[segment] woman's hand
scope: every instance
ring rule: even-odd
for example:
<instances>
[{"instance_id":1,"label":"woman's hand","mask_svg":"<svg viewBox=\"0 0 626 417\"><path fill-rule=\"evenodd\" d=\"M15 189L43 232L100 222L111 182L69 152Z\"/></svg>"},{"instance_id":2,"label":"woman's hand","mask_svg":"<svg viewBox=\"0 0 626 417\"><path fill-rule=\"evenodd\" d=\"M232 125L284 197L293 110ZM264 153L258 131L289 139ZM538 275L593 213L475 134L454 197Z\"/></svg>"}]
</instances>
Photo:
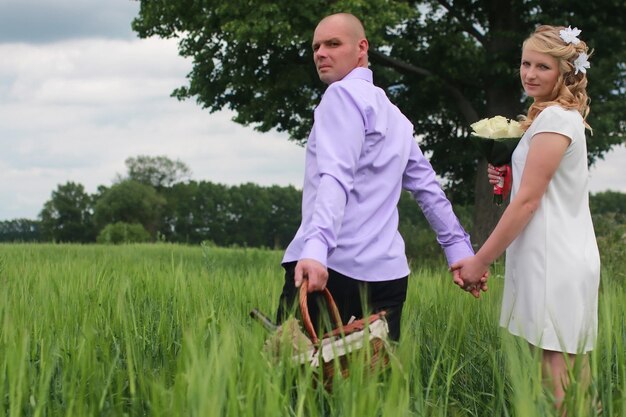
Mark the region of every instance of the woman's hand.
<instances>
[{"instance_id":1,"label":"woman's hand","mask_svg":"<svg viewBox=\"0 0 626 417\"><path fill-rule=\"evenodd\" d=\"M494 185L498 184L501 180L502 175L500 170L495 166L491 164L488 164L488 167L487 171L490 184Z\"/></svg>"},{"instance_id":2,"label":"woman's hand","mask_svg":"<svg viewBox=\"0 0 626 417\"><path fill-rule=\"evenodd\" d=\"M453 272L454 282L465 290L471 292L477 299L481 291L487 291L487 284L489 265L484 263L476 256L465 258L451 265L450 269Z\"/></svg>"}]
</instances>

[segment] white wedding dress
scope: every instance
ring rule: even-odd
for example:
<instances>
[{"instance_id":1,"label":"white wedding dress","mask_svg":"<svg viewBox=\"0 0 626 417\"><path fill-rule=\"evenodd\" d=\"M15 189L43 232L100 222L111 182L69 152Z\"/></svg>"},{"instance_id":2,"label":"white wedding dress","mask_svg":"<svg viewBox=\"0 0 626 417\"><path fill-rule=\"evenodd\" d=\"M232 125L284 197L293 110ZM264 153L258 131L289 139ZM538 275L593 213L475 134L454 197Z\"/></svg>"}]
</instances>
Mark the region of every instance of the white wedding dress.
<instances>
[{"instance_id":1,"label":"white wedding dress","mask_svg":"<svg viewBox=\"0 0 626 417\"><path fill-rule=\"evenodd\" d=\"M555 132L568 137L571 141L558 168L550 182L538 209L526 227L507 249L505 272L505 284L500 322L501 326L507 327L512 334L523 337L531 344L544 349L572 353L587 352L593 348L597 332L597 307L600 272L600 259L589 208L589 177L587 163L587 151L583 121L579 113L574 110L566 110L558 106L550 106L539 114L522 138L513 155L512 162L513 179L512 199L519 188L529 148L533 135L543 132Z\"/></svg>"}]
</instances>

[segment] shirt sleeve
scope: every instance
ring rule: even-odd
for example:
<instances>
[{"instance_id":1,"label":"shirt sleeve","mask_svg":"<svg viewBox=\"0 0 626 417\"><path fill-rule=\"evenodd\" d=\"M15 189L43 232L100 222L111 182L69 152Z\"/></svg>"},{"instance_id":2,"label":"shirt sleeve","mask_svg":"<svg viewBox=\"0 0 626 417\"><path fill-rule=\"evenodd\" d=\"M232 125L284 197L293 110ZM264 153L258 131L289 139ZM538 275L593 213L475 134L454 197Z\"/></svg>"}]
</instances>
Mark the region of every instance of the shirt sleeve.
<instances>
[{"instance_id":1,"label":"shirt sleeve","mask_svg":"<svg viewBox=\"0 0 626 417\"><path fill-rule=\"evenodd\" d=\"M320 177L311 224L304 233L305 243L299 259L310 258L326 265L328 255L335 249L349 194L353 188L356 169L365 138L365 118L355 99L341 83L333 83L328 88L315 112L314 130L318 172Z\"/></svg>"},{"instance_id":2,"label":"shirt sleeve","mask_svg":"<svg viewBox=\"0 0 626 417\"><path fill-rule=\"evenodd\" d=\"M540 133L557 133L567 137L572 142L574 142L577 136L575 133L577 125L577 121L575 118L577 113L564 109L559 106L550 106L543 110L537 117L534 123L534 127L533 136Z\"/></svg>"},{"instance_id":3,"label":"shirt sleeve","mask_svg":"<svg viewBox=\"0 0 626 417\"><path fill-rule=\"evenodd\" d=\"M468 234L464 230L454 212L450 203L437 180L432 166L424 156L417 144L413 141L410 155L403 179L403 188L410 192L414 199L418 204L436 235L438 242L444 251L449 265L457 261L474 254Z\"/></svg>"}]
</instances>

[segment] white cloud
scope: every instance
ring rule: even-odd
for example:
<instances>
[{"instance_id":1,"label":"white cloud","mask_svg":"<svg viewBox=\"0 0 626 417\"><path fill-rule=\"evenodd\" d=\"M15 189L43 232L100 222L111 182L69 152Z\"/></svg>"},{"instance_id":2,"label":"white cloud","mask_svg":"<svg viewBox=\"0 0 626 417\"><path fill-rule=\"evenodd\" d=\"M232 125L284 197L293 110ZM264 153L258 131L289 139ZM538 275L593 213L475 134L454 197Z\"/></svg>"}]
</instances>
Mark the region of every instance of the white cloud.
<instances>
[{"instance_id":1,"label":"white cloud","mask_svg":"<svg viewBox=\"0 0 626 417\"><path fill-rule=\"evenodd\" d=\"M68 41L46 45L18 44L0 44L0 56L11 56L0 73L0 79L9 80L8 93L0 96L0 167L4 177L0 185L0 219L23 217L34 218L57 185L72 181L84 184L88 192L95 192L98 185L109 185L117 173L125 173L124 159L141 154L162 155L181 160L191 167L194 179L233 184L251 181L265 185L299 185L302 178L304 150L276 132L261 134L231 121L233 114L225 111L211 115L191 101L180 102L169 96L173 89L184 84L190 65L177 55L176 42L171 40L147 39L143 40L112 40Z\"/></svg>"}]
</instances>

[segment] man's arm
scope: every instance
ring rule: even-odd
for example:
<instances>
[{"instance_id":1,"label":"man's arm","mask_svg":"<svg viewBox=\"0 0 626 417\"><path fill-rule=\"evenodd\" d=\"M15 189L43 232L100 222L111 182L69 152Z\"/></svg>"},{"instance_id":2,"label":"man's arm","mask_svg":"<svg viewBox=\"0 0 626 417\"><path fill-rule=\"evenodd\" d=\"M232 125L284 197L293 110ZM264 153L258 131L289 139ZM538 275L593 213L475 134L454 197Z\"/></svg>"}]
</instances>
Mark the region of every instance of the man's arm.
<instances>
[{"instance_id":1,"label":"man's arm","mask_svg":"<svg viewBox=\"0 0 626 417\"><path fill-rule=\"evenodd\" d=\"M305 244L299 260L308 260L296 268L296 285L304 278L309 278L309 292L325 288L328 273L323 274L320 265L326 267L328 255L333 251L337 244L337 239L343 219L349 193L353 190L354 177L365 136L364 120L360 110L351 94L337 82L329 87L315 113L314 130L318 172L320 177L312 220L309 227L305 232ZM316 261L318 265L309 261Z\"/></svg>"},{"instance_id":2,"label":"man's arm","mask_svg":"<svg viewBox=\"0 0 626 417\"><path fill-rule=\"evenodd\" d=\"M474 254L468 234L464 230L454 212L450 203L437 180L436 175L431 165L426 159L417 144L413 141L409 160L403 178L403 188L409 191L422 210L431 227L436 234L438 242L443 249L449 265Z\"/></svg>"}]
</instances>

